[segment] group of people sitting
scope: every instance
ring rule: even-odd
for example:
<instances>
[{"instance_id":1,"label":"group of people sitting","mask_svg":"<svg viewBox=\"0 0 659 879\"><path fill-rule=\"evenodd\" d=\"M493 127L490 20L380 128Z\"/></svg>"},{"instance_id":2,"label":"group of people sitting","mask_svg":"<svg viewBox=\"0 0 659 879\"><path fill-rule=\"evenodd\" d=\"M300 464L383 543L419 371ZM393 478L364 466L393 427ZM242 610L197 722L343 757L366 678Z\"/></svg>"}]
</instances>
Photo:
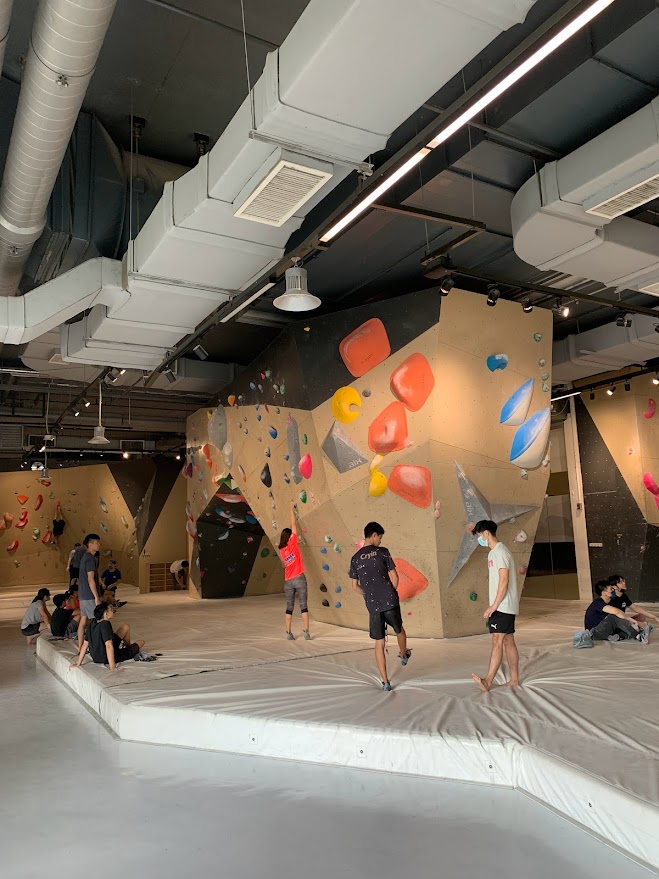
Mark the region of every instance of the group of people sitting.
<instances>
[{"instance_id":1,"label":"group of people sitting","mask_svg":"<svg viewBox=\"0 0 659 879\"><path fill-rule=\"evenodd\" d=\"M153 661L156 657L144 652L144 640L131 641L130 625L123 623L114 633L111 622L115 608L125 605L126 601L116 601L116 590L122 576L113 559L109 560L108 569L99 576L98 567L101 540L98 534L88 534L81 546L77 544L69 557L68 569L70 578L69 591L53 596L55 608L51 616L47 606L51 591L45 587L39 590L26 612L21 623L21 630L28 644L33 644L42 632L49 628L53 637L77 640L79 647L78 657L71 667L79 667L88 651L95 663L106 665L115 672L119 663L132 659L139 661Z\"/></svg>"},{"instance_id":2,"label":"group of people sitting","mask_svg":"<svg viewBox=\"0 0 659 879\"><path fill-rule=\"evenodd\" d=\"M654 627L650 624L650 618L659 624L659 617L650 611L637 605L627 593L625 578L619 574L613 574L606 580L599 581L594 585L595 598L586 610L584 624L585 629L594 641L601 640L615 641L624 640L635 640L642 644L648 644L650 634ZM627 615L626 610L630 610L631 616Z\"/></svg>"}]
</instances>

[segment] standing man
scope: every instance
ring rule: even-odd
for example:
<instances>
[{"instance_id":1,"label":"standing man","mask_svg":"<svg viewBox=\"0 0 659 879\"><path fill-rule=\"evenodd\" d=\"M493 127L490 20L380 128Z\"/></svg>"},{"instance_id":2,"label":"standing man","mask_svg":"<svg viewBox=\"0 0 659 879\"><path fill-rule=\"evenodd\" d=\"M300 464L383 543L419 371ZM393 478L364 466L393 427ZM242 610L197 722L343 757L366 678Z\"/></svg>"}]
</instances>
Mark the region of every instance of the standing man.
<instances>
[{"instance_id":1,"label":"standing man","mask_svg":"<svg viewBox=\"0 0 659 879\"><path fill-rule=\"evenodd\" d=\"M69 586L78 583L79 571L79 565L85 550L80 543L75 543L73 548L69 554L67 565L67 571L69 575Z\"/></svg>"},{"instance_id":2,"label":"standing man","mask_svg":"<svg viewBox=\"0 0 659 879\"><path fill-rule=\"evenodd\" d=\"M85 630L88 622L94 618L94 609L101 601L98 575L95 554L100 551L101 540L98 534L92 533L85 537L83 544L86 550L80 562L78 588L80 607L80 620L78 628L78 644L82 645L85 639Z\"/></svg>"},{"instance_id":3,"label":"standing man","mask_svg":"<svg viewBox=\"0 0 659 879\"><path fill-rule=\"evenodd\" d=\"M353 589L363 596L369 613L369 630L370 638L375 641L375 654L377 666L381 676L383 691L391 691L392 687L387 675L385 648L386 625L390 625L396 634L399 647L399 657L403 666L407 665L412 652L407 649L406 633L403 626L397 587L399 580L395 565L388 549L381 546L384 530L378 522L370 522L364 529L365 545L352 556L349 573Z\"/></svg>"},{"instance_id":4,"label":"standing man","mask_svg":"<svg viewBox=\"0 0 659 879\"><path fill-rule=\"evenodd\" d=\"M491 520L481 520L474 525L473 533L481 546L489 548L488 559L489 581L489 606L484 614L492 639L491 657L487 674L483 679L473 672L472 679L485 692L489 691L502 663L504 650L510 673L509 686L519 686L519 656L514 637L515 627L515 618L519 611L519 598L514 560L510 551L504 544L497 540L497 525Z\"/></svg>"},{"instance_id":5,"label":"standing man","mask_svg":"<svg viewBox=\"0 0 659 879\"><path fill-rule=\"evenodd\" d=\"M185 589L187 585L187 574L189 566L189 563L186 559L174 561L170 567L170 573L172 574L173 588L174 590L181 589Z\"/></svg>"}]
</instances>

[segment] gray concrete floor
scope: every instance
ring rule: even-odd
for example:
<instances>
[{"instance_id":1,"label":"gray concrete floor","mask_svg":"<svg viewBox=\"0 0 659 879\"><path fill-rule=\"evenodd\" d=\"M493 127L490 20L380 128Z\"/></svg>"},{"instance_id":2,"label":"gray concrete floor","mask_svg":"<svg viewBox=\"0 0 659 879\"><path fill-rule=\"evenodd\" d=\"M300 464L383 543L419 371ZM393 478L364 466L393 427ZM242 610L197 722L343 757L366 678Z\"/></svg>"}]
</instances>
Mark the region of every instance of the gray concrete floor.
<instances>
[{"instance_id":1,"label":"gray concrete floor","mask_svg":"<svg viewBox=\"0 0 659 879\"><path fill-rule=\"evenodd\" d=\"M81 872L99 879L125 875L174 879L190 875L277 879L297 874L317 879L427 877L474 879L491 875L523 879L605 879L622 876L633 879L655 875L534 802L513 791L366 772L123 742L116 740L74 696L40 664L13 621L0 621L0 856L3 876L13 879L37 877L68 878Z\"/></svg>"}]
</instances>

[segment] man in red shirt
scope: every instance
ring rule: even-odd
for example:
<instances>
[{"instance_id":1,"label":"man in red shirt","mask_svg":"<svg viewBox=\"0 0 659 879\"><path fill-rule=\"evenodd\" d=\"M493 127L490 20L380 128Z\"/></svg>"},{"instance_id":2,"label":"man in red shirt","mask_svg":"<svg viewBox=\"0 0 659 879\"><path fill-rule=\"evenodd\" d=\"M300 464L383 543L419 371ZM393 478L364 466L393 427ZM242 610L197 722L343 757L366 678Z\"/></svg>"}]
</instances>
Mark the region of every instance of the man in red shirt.
<instances>
[{"instance_id":1,"label":"man in red shirt","mask_svg":"<svg viewBox=\"0 0 659 879\"><path fill-rule=\"evenodd\" d=\"M307 605L307 583L298 542L295 511L295 505L291 502L291 528L286 528L282 530L279 543L279 550L285 570L286 622L286 636L288 640L295 640L291 629L295 598L297 593L303 624L303 635L306 640L310 640L309 623L309 617Z\"/></svg>"}]
</instances>

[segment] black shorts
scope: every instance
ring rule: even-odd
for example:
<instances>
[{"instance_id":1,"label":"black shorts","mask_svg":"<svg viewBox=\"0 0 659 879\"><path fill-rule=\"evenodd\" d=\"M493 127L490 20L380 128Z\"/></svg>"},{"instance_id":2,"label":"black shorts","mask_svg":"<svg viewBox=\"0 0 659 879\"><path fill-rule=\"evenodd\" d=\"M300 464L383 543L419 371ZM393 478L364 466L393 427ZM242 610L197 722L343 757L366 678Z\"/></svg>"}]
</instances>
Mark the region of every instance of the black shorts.
<instances>
[{"instance_id":1,"label":"black shorts","mask_svg":"<svg viewBox=\"0 0 659 879\"><path fill-rule=\"evenodd\" d=\"M491 634L515 634L515 621L516 617L514 614L510 614L498 611L495 611L488 620L488 628Z\"/></svg>"},{"instance_id":2,"label":"black shorts","mask_svg":"<svg viewBox=\"0 0 659 879\"><path fill-rule=\"evenodd\" d=\"M132 659L139 653L140 649L136 643L131 644L130 647L121 647L122 641L117 635L113 633L113 641L115 656L115 662L120 663Z\"/></svg>"},{"instance_id":3,"label":"black shorts","mask_svg":"<svg viewBox=\"0 0 659 879\"><path fill-rule=\"evenodd\" d=\"M79 568L74 567L70 567L69 571L70 575L70 582L79 580Z\"/></svg>"},{"instance_id":4,"label":"black shorts","mask_svg":"<svg viewBox=\"0 0 659 879\"><path fill-rule=\"evenodd\" d=\"M383 640L385 637L385 629L387 625L392 628L396 634L401 633L403 626L400 605L395 607L381 612L370 613L369 622L369 630L370 638L374 640Z\"/></svg>"},{"instance_id":5,"label":"black shorts","mask_svg":"<svg viewBox=\"0 0 659 879\"><path fill-rule=\"evenodd\" d=\"M40 623L34 623L20 630L26 637L30 637L34 635L39 633L40 629Z\"/></svg>"}]
</instances>

